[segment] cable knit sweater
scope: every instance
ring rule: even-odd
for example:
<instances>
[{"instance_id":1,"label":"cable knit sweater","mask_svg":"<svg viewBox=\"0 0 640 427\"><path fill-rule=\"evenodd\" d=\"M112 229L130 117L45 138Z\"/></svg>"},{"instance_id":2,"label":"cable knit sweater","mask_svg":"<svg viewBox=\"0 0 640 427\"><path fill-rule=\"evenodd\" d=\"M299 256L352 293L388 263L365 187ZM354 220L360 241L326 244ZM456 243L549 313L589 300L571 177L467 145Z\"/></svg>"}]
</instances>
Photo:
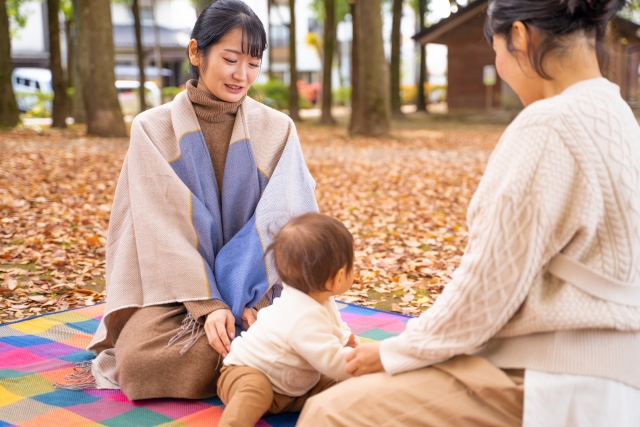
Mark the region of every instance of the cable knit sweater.
<instances>
[{"instance_id":1,"label":"cable knit sweater","mask_svg":"<svg viewBox=\"0 0 640 427\"><path fill-rule=\"evenodd\" d=\"M460 354L475 354L485 357L500 368L524 368L549 372L596 376L616 380L640 389L640 308L617 304L594 297L546 273L547 263L560 252L613 279L640 286L640 128L629 107L622 99L617 86L602 78L577 83L557 96L536 102L525 109L506 130L492 156L468 211L469 243L460 265L432 308L418 318L409 321L405 332L382 343L380 351L385 370L392 374L428 366Z\"/></svg>"}]
</instances>

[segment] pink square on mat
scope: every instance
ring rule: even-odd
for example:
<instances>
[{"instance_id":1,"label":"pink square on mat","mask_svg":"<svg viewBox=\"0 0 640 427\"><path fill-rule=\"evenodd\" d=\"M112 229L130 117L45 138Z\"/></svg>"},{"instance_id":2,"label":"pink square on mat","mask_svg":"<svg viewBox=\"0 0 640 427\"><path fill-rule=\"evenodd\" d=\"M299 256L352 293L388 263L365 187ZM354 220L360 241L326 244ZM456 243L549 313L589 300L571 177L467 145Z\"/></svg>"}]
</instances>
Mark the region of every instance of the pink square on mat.
<instances>
[{"instance_id":1,"label":"pink square on mat","mask_svg":"<svg viewBox=\"0 0 640 427\"><path fill-rule=\"evenodd\" d=\"M15 371L30 373L40 373L54 371L65 368L69 366L69 362L61 360L55 359L46 360L31 364L20 366L15 367Z\"/></svg>"},{"instance_id":2,"label":"pink square on mat","mask_svg":"<svg viewBox=\"0 0 640 427\"><path fill-rule=\"evenodd\" d=\"M153 411L164 415L170 418L175 419L182 418L197 412L210 408L212 405L207 403L195 400L169 399L151 399L153 400L138 401L134 402L134 406L140 406Z\"/></svg>"},{"instance_id":3,"label":"pink square on mat","mask_svg":"<svg viewBox=\"0 0 640 427\"><path fill-rule=\"evenodd\" d=\"M10 351L0 354L0 369L5 368L10 368L18 366L22 366L31 364L43 361L44 359L35 355L24 349L18 349Z\"/></svg>"},{"instance_id":4,"label":"pink square on mat","mask_svg":"<svg viewBox=\"0 0 640 427\"><path fill-rule=\"evenodd\" d=\"M345 322L349 324L351 322L356 320L362 318L362 316L348 313L340 313L341 319Z\"/></svg>"},{"instance_id":5,"label":"pink square on mat","mask_svg":"<svg viewBox=\"0 0 640 427\"><path fill-rule=\"evenodd\" d=\"M107 398L116 401L124 403L128 403L132 404L135 402L130 401L123 392L119 391L121 392L111 395L107 396Z\"/></svg>"},{"instance_id":6,"label":"pink square on mat","mask_svg":"<svg viewBox=\"0 0 640 427\"><path fill-rule=\"evenodd\" d=\"M86 389L85 392L94 396L102 398L110 398L111 396L123 394L121 390L117 389ZM130 404L133 402L126 402ZM117 399L111 399L114 400L119 400Z\"/></svg>"},{"instance_id":7,"label":"pink square on mat","mask_svg":"<svg viewBox=\"0 0 640 427\"><path fill-rule=\"evenodd\" d=\"M102 399L95 402L67 407L65 409L86 418L99 423L103 420L117 416L131 410L132 409L132 405L111 400L112 399Z\"/></svg>"},{"instance_id":8,"label":"pink square on mat","mask_svg":"<svg viewBox=\"0 0 640 427\"><path fill-rule=\"evenodd\" d=\"M401 333L406 329L406 323L398 322L388 322L387 324L379 326L378 328L387 332L400 334Z\"/></svg>"}]
</instances>

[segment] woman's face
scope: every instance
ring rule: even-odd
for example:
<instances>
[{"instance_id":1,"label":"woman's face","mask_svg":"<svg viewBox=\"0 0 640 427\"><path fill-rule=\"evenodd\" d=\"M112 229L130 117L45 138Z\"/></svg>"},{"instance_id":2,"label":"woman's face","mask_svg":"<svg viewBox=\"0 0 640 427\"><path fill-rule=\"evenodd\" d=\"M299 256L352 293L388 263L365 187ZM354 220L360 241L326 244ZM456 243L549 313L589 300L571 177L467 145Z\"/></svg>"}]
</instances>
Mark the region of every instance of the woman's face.
<instances>
[{"instance_id":1,"label":"woman's face","mask_svg":"<svg viewBox=\"0 0 640 427\"><path fill-rule=\"evenodd\" d=\"M239 27L228 32L218 43L211 47L206 59L197 53L197 40L191 39L189 47L189 55L191 63L195 66L199 67L201 80L211 93L220 99L229 102L237 102L246 94L250 86L259 75L261 59L242 53L242 31Z\"/></svg>"},{"instance_id":2,"label":"woman's face","mask_svg":"<svg viewBox=\"0 0 640 427\"><path fill-rule=\"evenodd\" d=\"M542 79L536 72L531 65L527 55L528 43L526 29L523 33L519 28L515 28L512 32L512 42L515 48L512 52L508 50L505 37L500 35L494 35L493 40L493 47L496 54L496 69L501 79L505 81L517 94L525 106L544 98Z\"/></svg>"}]
</instances>

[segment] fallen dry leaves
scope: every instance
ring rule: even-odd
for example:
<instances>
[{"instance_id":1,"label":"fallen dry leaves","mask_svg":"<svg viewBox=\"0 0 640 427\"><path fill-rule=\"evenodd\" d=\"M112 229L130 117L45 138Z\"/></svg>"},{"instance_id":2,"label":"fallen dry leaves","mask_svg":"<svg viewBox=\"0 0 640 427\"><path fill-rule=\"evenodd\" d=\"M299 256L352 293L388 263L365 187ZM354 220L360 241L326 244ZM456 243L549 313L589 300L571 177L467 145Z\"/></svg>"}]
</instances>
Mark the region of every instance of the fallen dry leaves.
<instances>
[{"instance_id":1,"label":"fallen dry leaves","mask_svg":"<svg viewBox=\"0 0 640 427\"><path fill-rule=\"evenodd\" d=\"M430 130L398 130L388 139L349 138L344 129L302 125L299 130L308 166L317 183L316 193L321 211L341 219L353 233L356 243L356 275L354 287L340 298L345 301L410 314L417 314L431 305L459 262L467 239L465 219L466 209L484 168L489 154L501 132L500 128L477 128ZM45 131L15 130L0 133L0 323L72 307L91 305L104 300L105 248L109 215L120 168L128 145L128 140L88 138L80 131Z\"/></svg>"}]
</instances>

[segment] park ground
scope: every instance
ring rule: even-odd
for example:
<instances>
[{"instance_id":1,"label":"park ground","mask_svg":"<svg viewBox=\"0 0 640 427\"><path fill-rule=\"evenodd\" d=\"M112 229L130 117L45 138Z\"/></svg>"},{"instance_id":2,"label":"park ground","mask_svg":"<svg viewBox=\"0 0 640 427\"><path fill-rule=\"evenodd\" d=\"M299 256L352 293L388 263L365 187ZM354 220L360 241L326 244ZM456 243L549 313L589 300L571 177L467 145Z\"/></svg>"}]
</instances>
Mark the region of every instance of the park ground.
<instances>
[{"instance_id":1,"label":"park ground","mask_svg":"<svg viewBox=\"0 0 640 427\"><path fill-rule=\"evenodd\" d=\"M382 138L350 137L344 127L322 127L307 120L298 127L307 164L317 183L316 194L320 211L342 220L354 235L356 244L355 283L351 290L339 298L344 301L415 316L430 307L459 263L467 242L466 211L489 157L505 126L411 114L408 119L394 122L394 130L390 136ZM120 170L128 145L127 139L103 139L86 136L81 125L66 130L22 129L0 132L0 323L49 312L99 303L105 299L105 248L110 210Z\"/></svg>"}]
</instances>

